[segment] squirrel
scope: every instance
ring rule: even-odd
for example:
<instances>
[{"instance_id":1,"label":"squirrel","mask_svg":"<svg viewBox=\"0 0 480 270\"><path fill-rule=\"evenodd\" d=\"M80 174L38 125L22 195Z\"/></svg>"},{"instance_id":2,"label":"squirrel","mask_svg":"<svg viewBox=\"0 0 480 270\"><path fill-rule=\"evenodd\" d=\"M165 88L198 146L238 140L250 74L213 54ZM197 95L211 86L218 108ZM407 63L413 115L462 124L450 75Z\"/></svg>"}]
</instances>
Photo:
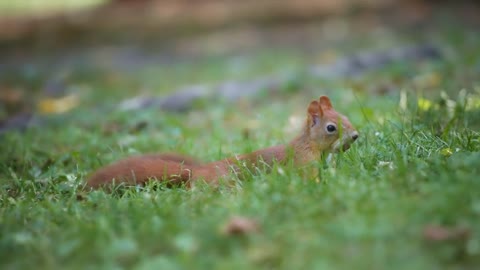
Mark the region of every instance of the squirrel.
<instances>
[{"instance_id":1,"label":"squirrel","mask_svg":"<svg viewBox=\"0 0 480 270\"><path fill-rule=\"evenodd\" d=\"M291 162L296 166L302 166L320 159L323 154L334 153L348 150L353 142L358 138L359 134L350 122L348 118L335 111L328 96L322 96L317 100L311 101L307 109L307 115L305 123L299 135L287 144L270 147L252 152L208 163L202 163L192 158L174 153L160 154L150 154L131 157L116 162L99 169L89 177L85 187L98 188L114 184L134 185L143 184L150 180L165 181L170 184L184 184L188 188L193 186L196 181L203 180L208 184L217 185L221 179L225 179L230 173L240 174L243 164L250 168L266 165L270 166L275 163L284 164Z\"/></svg>"}]
</instances>

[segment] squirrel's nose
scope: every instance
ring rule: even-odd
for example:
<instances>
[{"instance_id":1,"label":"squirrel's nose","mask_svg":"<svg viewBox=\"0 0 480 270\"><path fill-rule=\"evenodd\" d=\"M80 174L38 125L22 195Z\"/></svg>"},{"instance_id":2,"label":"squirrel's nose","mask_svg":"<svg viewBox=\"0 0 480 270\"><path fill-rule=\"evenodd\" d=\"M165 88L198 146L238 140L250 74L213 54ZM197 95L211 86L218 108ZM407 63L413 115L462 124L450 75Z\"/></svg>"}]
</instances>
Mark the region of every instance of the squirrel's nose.
<instances>
[{"instance_id":1,"label":"squirrel's nose","mask_svg":"<svg viewBox=\"0 0 480 270\"><path fill-rule=\"evenodd\" d=\"M357 132L355 132L356 133L353 133L352 138L354 141L359 138L357 137L359 136Z\"/></svg>"}]
</instances>

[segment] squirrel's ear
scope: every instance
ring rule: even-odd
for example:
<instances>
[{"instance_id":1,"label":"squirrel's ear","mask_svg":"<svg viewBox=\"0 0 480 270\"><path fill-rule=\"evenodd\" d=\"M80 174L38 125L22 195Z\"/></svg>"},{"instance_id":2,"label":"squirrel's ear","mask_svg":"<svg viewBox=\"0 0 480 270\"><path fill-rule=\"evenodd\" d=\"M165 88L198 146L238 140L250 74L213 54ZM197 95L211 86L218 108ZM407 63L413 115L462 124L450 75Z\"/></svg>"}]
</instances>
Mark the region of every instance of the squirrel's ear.
<instances>
[{"instance_id":1,"label":"squirrel's ear","mask_svg":"<svg viewBox=\"0 0 480 270\"><path fill-rule=\"evenodd\" d=\"M319 99L321 108L324 109L332 109L333 107L330 101L330 99L326 96L321 96Z\"/></svg>"},{"instance_id":2,"label":"squirrel's ear","mask_svg":"<svg viewBox=\"0 0 480 270\"><path fill-rule=\"evenodd\" d=\"M309 118L308 116L309 125L312 126L316 125L320 120L319 119L323 114L322 108L320 106L319 102L316 100L315 100L311 102L308 108L308 112Z\"/></svg>"}]
</instances>

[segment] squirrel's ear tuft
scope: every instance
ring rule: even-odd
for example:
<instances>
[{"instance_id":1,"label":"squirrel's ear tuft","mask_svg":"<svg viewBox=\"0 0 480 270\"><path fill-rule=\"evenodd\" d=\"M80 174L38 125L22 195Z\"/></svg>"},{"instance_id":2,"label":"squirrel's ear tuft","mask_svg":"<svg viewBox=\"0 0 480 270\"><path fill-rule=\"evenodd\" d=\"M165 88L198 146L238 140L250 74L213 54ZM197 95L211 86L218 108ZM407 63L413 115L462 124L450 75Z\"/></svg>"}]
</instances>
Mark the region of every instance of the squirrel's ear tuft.
<instances>
[{"instance_id":1,"label":"squirrel's ear tuft","mask_svg":"<svg viewBox=\"0 0 480 270\"><path fill-rule=\"evenodd\" d=\"M326 96L321 96L319 99L321 108L324 109L332 109L333 107L331 103L329 98Z\"/></svg>"},{"instance_id":2,"label":"squirrel's ear tuft","mask_svg":"<svg viewBox=\"0 0 480 270\"><path fill-rule=\"evenodd\" d=\"M319 102L317 100L313 100L309 105L308 110L309 115L316 115L318 116L322 114L322 113Z\"/></svg>"},{"instance_id":3,"label":"squirrel's ear tuft","mask_svg":"<svg viewBox=\"0 0 480 270\"><path fill-rule=\"evenodd\" d=\"M324 115L323 114L322 108L317 100L315 100L311 102L308 108L308 118L309 126L313 126L317 124L320 121L319 118Z\"/></svg>"}]
</instances>

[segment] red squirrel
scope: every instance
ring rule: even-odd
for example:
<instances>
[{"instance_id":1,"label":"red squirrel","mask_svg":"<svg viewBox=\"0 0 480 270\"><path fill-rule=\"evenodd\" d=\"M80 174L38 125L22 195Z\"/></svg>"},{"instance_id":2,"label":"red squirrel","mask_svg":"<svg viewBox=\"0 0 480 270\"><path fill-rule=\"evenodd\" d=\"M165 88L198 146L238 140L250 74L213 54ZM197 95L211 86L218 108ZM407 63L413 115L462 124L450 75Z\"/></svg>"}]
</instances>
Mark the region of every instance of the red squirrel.
<instances>
[{"instance_id":1,"label":"red squirrel","mask_svg":"<svg viewBox=\"0 0 480 270\"><path fill-rule=\"evenodd\" d=\"M124 159L102 168L93 173L86 183L86 187L97 188L114 184L122 184L127 185L144 184L150 180L165 181L176 184L184 184L189 188L197 181L202 180L209 184L216 185L220 179L224 179L232 173L240 174L242 165L250 168L265 165L271 166L275 163L284 164L291 162L296 166L302 166L314 161L319 160L324 153L333 153L349 149L351 144L358 138L358 133L346 117L335 111L328 97L322 96L317 100L311 101L308 107L306 121L299 135L287 144L270 147L252 152L208 163L201 163L189 157L176 154L153 154L136 156Z\"/></svg>"}]
</instances>

